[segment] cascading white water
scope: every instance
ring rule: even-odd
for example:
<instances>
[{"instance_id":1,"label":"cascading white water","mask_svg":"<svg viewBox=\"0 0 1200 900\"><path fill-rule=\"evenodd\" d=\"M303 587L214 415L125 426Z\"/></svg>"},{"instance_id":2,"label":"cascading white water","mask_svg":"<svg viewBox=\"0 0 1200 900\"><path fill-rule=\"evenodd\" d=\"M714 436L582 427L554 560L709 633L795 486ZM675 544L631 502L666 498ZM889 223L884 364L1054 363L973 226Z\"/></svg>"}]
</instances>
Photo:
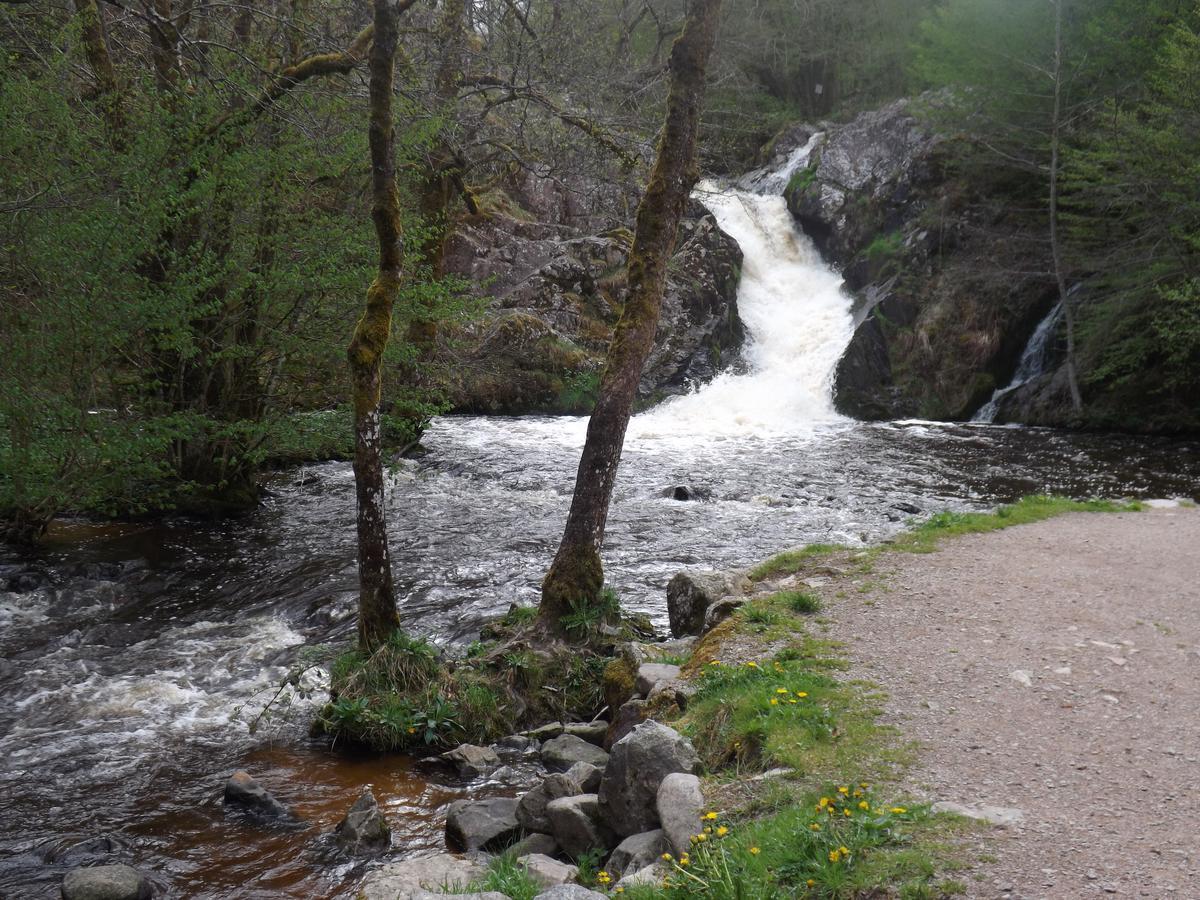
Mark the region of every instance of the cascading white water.
<instances>
[{"instance_id":1,"label":"cascading white water","mask_svg":"<svg viewBox=\"0 0 1200 900\"><path fill-rule=\"evenodd\" d=\"M1045 370L1047 358L1047 347L1063 313L1062 303L1056 305L1038 325L1023 352L1013 377L1007 386L996 390L988 402L976 412L971 421L977 423L989 424L993 422L999 410L999 402L1003 397L1042 374Z\"/></svg>"},{"instance_id":2,"label":"cascading white water","mask_svg":"<svg viewBox=\"0 0 1200 900\"><path fill-rule=\"evenodd\" d=\"M831 382L834 369L852 334L851 298L842 290L842 278L824 263L812 241L798 230L780 192L796 169L805 164L820 135L794 153L783 168L754 179L755 192L703 183L695 194L716 217L720 227L737 241L744 255L738 295L738 310L747 330L746 373L725 373L695 393L675 398L631 422L631 437L652 437L675 433L733 435L791 432L819 423L840 420L832 405Z\"/></svg>"}]
</instances>

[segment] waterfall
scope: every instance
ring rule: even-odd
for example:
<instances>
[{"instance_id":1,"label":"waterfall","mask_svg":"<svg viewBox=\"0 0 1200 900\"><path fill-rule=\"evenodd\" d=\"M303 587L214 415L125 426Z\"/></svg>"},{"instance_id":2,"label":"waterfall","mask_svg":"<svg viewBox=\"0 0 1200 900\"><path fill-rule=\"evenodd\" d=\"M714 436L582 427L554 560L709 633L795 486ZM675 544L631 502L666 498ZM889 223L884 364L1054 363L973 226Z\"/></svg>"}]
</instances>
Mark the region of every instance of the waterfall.
<instances>
[{"instance_id":1,"label":"waterfall","mask_svg":"<svg viewBox=\"0 0 1200 900\"><path fill-rule=\"evenodd\" d=\"M970 421L980 423L993 423L998 412L1000 400L1006 395L1043 374L1046 369L1048 344L1055 331L1063 312L1062 304L1058 303L1038 325L1024 349L1013 377L1007 386L996 390L990 400L976 412Z\"/></svg>"},{"instance_id":2,"label":"waterfall","mask_svg":"<svg viewBox=\"0 0 1200 900\"><path fill-rule=\"evenodd\" d=\"M726 372L694 393L675 398L634 419L630 426L633 437L651 437L673 434L745 435L793 432L816 423L841 420L833 407L831 391L833 372L853 333L852 300L842 289L842 278L825 263L811 240L798 229L781 194L792 174L804 165L822 135L818 135L792 153L783 167L774 171L759 170L738 182L750 190L704 182L697 187L696 196L713 214L721 228L737 241L744 256L737 300L748 338L743 352L745 372Z\"/></svg>"}]
</instances>

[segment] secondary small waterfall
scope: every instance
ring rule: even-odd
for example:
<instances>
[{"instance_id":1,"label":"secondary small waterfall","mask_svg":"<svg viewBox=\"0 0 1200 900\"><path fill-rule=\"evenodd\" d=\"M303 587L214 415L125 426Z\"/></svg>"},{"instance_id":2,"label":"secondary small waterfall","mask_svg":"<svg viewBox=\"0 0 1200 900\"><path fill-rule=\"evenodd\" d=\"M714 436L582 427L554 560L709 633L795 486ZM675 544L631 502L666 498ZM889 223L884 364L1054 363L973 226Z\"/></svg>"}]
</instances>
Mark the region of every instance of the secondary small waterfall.
<instances>
[{"instance_id":1,"label":"secondary small waterfall","mask_svg":"<svg viewBox=\"0 0 1200 900\"><path fill-rule=\"evenodd\" d=\"M1062 304L1058 303L1039 324L1032 335L1023 352L1013 377L1008 385L995 391L991 399L975 413L970 421L981 423L993 423L997 414L1001 398L1043 374L1046 369L1049 343L1063 314Z\"/></svg>"},{"instance_id":2,"label":"secondary small waterfall","mask_svg":"<svg viewBox=\"0 0 1200 900\"><path fill-rule=\"evenodd\" d=\"M744 372L726 372L693 394L676 398L636 418L631 425L632 438L683 434L738 435L792 432L818 423L840 420L832 404L831 381L837 363L853 333L852 300L842 289L842 278L823 261L813 242L797 228L781 194L792 174L804 165L821 135L794 151L782 169L758 172L741 180L749 190L703 182L695 193L716 218L721 228L737 240L744 257L738 296L738 309L747 331Z\"/></svg>"}]
</instances>

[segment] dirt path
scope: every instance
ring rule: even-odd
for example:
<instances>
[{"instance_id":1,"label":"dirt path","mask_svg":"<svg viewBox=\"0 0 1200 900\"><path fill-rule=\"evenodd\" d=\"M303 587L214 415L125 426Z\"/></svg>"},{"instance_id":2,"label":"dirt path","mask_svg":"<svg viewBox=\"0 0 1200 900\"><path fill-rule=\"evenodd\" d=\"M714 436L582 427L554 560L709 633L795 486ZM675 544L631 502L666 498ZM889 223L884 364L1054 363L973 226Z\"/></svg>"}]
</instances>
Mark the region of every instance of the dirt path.
<instances>
[{"instance_id":1,"label":"dirt path","mask_svg":"<svg viewBox=\"0 0 1200 900\"><path fill-rule=\"evenodd\" d=\"M846 600L832 634L846 642L858 673L882 685L890 694L887 717L924 746L910 780L914 792L929 799L1020 809L1024 821L980 835L974 868L962 875L970 897L1062 900L1114 896L1200 899L1200 510L1158 509L1130 514L1075 514L999 532L959 538L932 555L891 555L881 558L882 587Z\"/></svg>"}]
</instances>

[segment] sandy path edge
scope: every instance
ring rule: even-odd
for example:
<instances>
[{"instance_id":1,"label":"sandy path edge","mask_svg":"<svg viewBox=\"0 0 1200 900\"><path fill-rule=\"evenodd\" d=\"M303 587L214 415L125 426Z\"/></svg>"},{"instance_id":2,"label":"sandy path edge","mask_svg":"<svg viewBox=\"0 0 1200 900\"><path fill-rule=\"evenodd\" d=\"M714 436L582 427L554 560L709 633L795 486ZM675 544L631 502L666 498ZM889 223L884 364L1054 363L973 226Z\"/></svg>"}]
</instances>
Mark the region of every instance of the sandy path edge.
<instances>
[{"instance_id":1,"label":"sandy path edge","mask_svg":"<svg viewBox=\"0 0 1200 900\"><path fill-rule=\"evenodd\" d=\"M886 554L878 563L877 586L839 602L831 636L844 641L856 675L875 681L890 694L885 718L923 746L907 785L921 798L1017 808L1025 815L1020 825L991 829L978 840L974 867L961 876L972 898L1081 898L1119 896L1200 899L1200 510L1178 508L1116 514L1073 514L997 532L956 538L931 555Z\"/></svg>"}]
</instances>

